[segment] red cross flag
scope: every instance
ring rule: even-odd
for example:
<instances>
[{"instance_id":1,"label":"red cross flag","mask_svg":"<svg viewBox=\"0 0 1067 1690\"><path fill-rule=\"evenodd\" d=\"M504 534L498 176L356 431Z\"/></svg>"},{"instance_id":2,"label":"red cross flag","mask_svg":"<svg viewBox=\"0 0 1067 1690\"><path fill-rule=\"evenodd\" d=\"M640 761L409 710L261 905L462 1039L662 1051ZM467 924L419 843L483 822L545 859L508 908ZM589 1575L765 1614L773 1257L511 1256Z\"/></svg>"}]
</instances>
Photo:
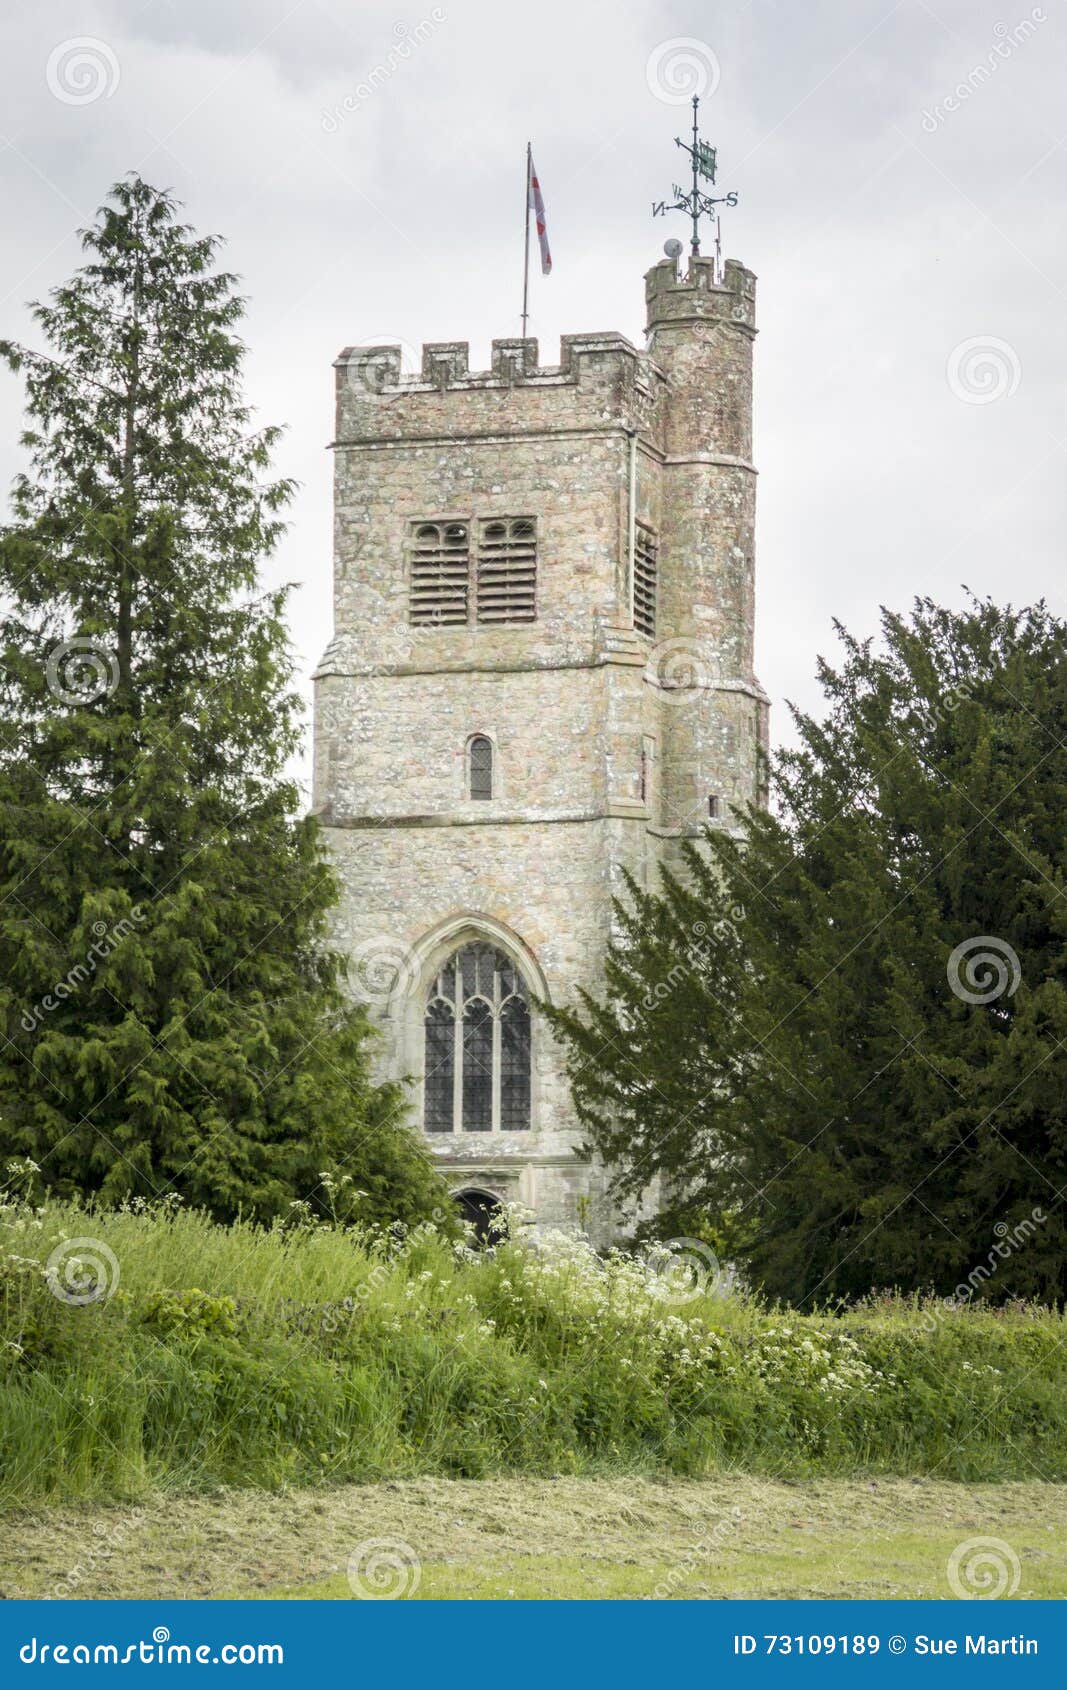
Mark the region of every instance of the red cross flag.
<instances>
[{"instance_id":1,"label":"red cross flag","mask_svg":"<svg viewBox=\"0 0 1067 1690\"><path fill-rule=\"evenodd\" d=\"M538 177L532 159L532 152L528 152L528 209L534 210L540 253L542 274L547 275L551 272L552 262L547 233L545 206Z\"/></svg>"}]
</instances>

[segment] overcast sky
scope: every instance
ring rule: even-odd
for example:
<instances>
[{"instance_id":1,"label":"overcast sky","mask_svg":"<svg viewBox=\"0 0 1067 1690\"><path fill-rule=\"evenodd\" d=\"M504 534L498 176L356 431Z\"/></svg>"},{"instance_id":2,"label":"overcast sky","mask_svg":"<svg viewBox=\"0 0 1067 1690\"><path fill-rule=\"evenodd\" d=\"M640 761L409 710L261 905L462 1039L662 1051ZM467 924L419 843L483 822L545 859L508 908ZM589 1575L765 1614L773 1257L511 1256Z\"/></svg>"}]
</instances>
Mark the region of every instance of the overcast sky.
<instances>
[{"instance_id":1,"label":"overcast sky","mask_svg":"<svg viewBox=\"0 0 1067 1690\"><path fill-rule=\"evenodd\" d=\"M332 358L348 342L469 339L475 368L487 365L491 337L519 333L524 147L530 137L547 204L555 272L533 280L531 331L554 363L560 333L616 329L641 342L644 271L684 219L651 220L650 206L675 180L692 76L705 91L706 132L719 149L720 183L741 196L724 223L724 251L757 271L757 652L776 739L788 735L784 698L815 704L814 657L832 652L831 616L863 635L874 630L880 602L903 609L917 593L957 604L963 586L1017 603L1044 596L1063 613L1065 310L1064 0L1029 8L1019 0L753 0L711 4L554 0L523 6L490 0L115 0L6 0L0 31L0 170L4 197L0 333L33 339L24 304L62 280L79 261L76 237L114 180L132 168L178 194L197 228L223 234L249 297L250 395L262 418L288 426L279 466L303 485L271 576L297 581L292 628L305 678L330 636ZM6 487L19 460L20 388L0 376L0 479Z\"/></svg>"}]
</instances>

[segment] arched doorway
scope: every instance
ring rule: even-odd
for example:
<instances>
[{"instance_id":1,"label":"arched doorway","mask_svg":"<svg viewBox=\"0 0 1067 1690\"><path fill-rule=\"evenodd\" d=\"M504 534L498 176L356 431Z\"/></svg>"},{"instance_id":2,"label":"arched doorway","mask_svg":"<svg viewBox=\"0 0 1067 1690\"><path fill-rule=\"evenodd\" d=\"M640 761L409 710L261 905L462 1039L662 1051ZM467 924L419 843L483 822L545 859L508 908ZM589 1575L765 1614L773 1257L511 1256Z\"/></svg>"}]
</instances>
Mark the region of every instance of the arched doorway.
<instances>
[{"instance_id":1,"label":"arched doorway","mask_svg":"<svg viewBox=\"0 0 1067 1690\"><path fill-rule=\"evenodd\" d=\"M481 1188L466 1188L453 1194L453 1199L462 1220L471 1224L474 1229L475 1240L480 1247L501 1242L507 1234L500 1211L501 1201L499 1197Z\"/></svg>"}]
</instances>

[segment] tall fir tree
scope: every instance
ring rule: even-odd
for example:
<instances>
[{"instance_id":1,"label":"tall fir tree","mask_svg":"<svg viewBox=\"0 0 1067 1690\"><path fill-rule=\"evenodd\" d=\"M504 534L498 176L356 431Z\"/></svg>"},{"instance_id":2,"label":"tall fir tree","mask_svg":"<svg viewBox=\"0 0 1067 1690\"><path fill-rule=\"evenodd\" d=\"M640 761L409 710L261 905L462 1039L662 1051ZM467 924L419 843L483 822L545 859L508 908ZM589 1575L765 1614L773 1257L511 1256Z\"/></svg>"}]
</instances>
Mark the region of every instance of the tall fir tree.
<instances>
[{"instance_id":1,"label":"tall fir tree","mask_svg":"<svg viewBox=\"0 0 1067 1690\"><path fill-rule=\"evenodd\" d=\"M657 1175L669 1196L660 1228L677 1233L705 1229L768 1291L800 1304L892 1285L953 1295L1063 1297L1067 1287L1063 1198L1067 1161L1067 629L1041 605L1019 614L979 601L957 614L921 600L909 618L884 614L882 646L844 639L841 667L820 664L826 718L797 714L798 748L777 760L775 812L751 810L732 833L709 832L703 847L687 849L687 871L648 894L631 883L602 998L549 1013L566 1044L575 1098L590 1143L618 1167L619 1194L632 1199Z\"/></svg>"},{"instance_id":2,"label":"tall fir tree","mask_svg":"<svg viewBox=\"0 0 1067 1690\"><path fill-rule=\"evenodd\" d=\"M3 343L4 356L26 379L28 469L14 484L12 522L0 534L0 1030L0 1154L32 1157L50 1189L96 1193L108 1201L173 1191L224 1218L240 1212L268 1219L299 1199L329 1209L343 1188L349 1213L380 1219L427 1217L444 1193L416 1136L404 1123L400 1090L370 1081L365 1020L344 995L341 962L326 941L336 889L314 821L297 819L300 793L286 772L299 743L300 717L284 620L288 590L261 591L257 569L278 542L291 483L269 477L277 429L256 430L242 395L241 299L233 276L217 268L218 244L178 221L174 199L134 176L117 185L82 240L87 262L34 313L48 352Z\"/></svg>"}]
</instances>

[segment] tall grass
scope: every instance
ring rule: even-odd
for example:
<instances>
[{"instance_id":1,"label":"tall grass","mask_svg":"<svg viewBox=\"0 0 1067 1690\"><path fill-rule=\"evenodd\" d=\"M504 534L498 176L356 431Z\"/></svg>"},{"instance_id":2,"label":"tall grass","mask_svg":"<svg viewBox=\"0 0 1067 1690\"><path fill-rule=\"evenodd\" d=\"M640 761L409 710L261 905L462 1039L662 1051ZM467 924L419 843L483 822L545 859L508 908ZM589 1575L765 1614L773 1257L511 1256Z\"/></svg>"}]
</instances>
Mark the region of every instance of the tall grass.
<instances>
[{"instance_id":1,"label":"tall grass","mask_svg":"<svg viewBox=\"0 0 1067 1690\"><path fill-rule=\"evenodd\" d=\"M59 1498L131 1497L156 1487L277 1486L419 1474L584 1473L601 1470L704 1474L733 1468L789 1476L895 1472L976 1480L1067 1476L1067 1324L1054 1310L959 1308L886 1299L840 1314L797 1315L740 1295L699 1294L687 1301L644 1263L621 1257L600 1261L583 1244L558 1238L540 1251L516 1242L479 1257L432 1234L369 1236L311 1226L265 1231L249 1225L216 1226L203 1215L164 1208L98 1212L53 1204L0 1208L0 1503L28 1505Z\"/></svg>"}]
</instances>

